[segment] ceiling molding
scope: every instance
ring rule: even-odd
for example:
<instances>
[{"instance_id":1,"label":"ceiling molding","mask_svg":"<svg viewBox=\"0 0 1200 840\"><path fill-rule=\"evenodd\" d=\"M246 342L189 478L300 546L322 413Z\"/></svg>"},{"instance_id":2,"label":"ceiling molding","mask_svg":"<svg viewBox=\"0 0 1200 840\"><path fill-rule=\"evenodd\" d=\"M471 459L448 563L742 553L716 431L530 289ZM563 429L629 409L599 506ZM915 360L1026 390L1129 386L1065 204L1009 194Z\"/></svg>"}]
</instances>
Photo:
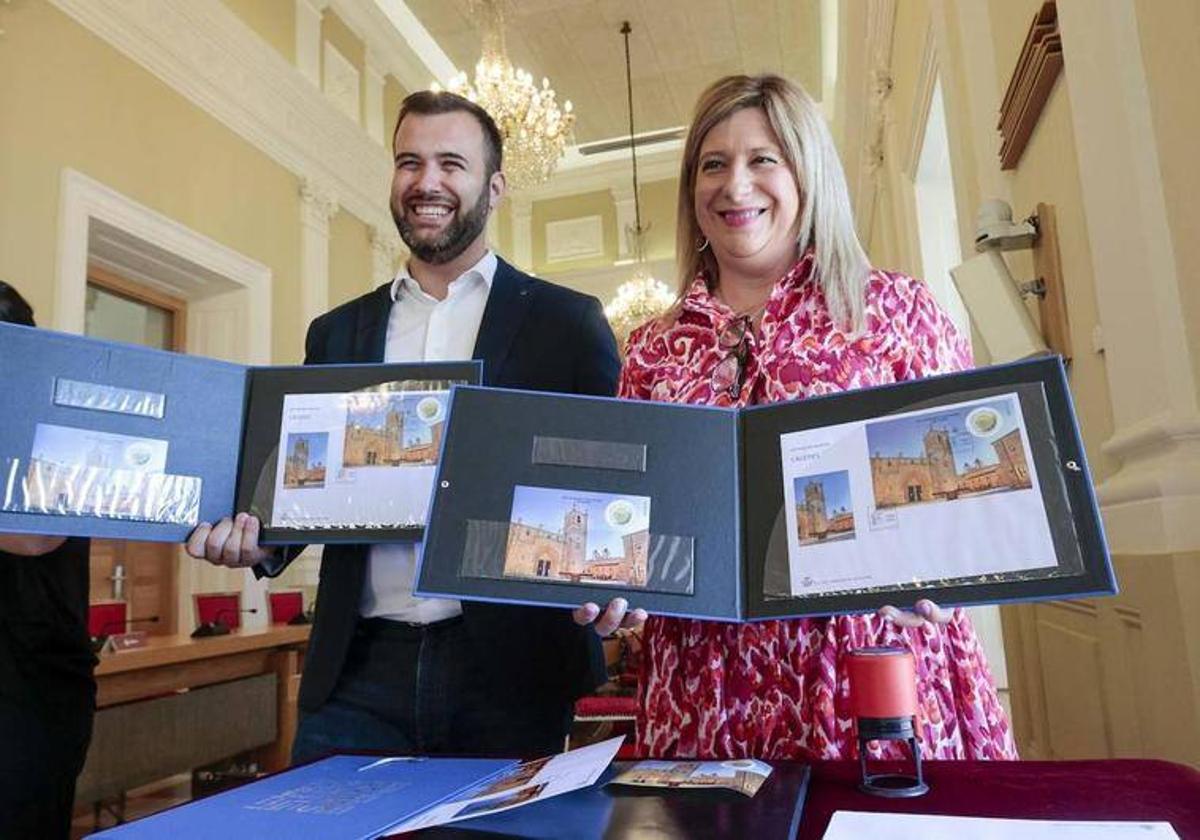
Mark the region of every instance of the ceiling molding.
<instances>
[{"instance_id":1,"label":"ceiling molding","mask_svg":"<svg viewBox=\"0 0 1200 840\"><path fill-rule=\"evenodd\" d=\"M306 183L321 184L341 208L378 230L395 236L387 201L392 165L389 152L371 139L364 128L338 110L323 93L218 0L50 0L58 8ZM548 184L514 194L514 199L534 201L609 189L628 180L631 171L628 150L619 150L585 158L572 147ZM671 141L638 155L639 179L645 183L677 177L683 141ZM332 7L338 11L352 0L334 0ZM380 28L396 33L391 23L379 23ZM353 14L347 25L364 23ZM374 1L358 8L375 8Z\"/></svg>"},{"instance_id":2,"label":"ceiling molding","mask_svg":"<svg viewBox=\"0 0 1200 840\"><path fill-rule=\"evenodd\" d=\"M363 128L337 110L313 84L242 22L219 0L51 0L58 8L294 174L327 184L339 205L363 221L386 230L393 226L387 208L387 190L392 166L389 152L371 140Z\"/></svg>"},{"instance_id":3,"label":"ceiling molding","mask_svg":"<svg viewBox=\"0 0 1200 840\"><path fill-rule=\"evenodd\" d=\"M445 85L458 72L454 64L402 0L332 0L330 6L335 13L365 44L372 61L399 81L407 92L426 89L435 79Z\"/></svg>"},{"instance_id":4,"label":"ceiling molding","mask_svg":"<svg viewBox=\"0 0 1200 840\"><path fill-rule=\"evenodd\" d=\"M618 189L625 185L632 176L632 166L628 149L585 158L572 147L564 161L546 184L519 191L515 195L533 202L590 192ZM675 141L670 144L662 144L652 152L638 152L638 176L641 184L665 180L678 177L681 163L682 141Z\"/></svg>"}]
</instances>

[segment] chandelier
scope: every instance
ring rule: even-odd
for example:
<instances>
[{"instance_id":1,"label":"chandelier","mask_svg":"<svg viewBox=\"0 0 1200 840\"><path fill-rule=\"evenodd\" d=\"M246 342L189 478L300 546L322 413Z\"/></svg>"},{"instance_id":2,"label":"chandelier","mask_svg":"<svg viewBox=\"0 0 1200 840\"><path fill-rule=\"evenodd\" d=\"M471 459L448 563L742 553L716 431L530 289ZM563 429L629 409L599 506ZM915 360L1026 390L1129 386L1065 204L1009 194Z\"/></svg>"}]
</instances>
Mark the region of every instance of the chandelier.
<instances>
[{"instance_id":1,"label":"chandelier","mask_svg":"<svg viewBox=\"0 0 1200 840\"><path fill-rule=\"evenodd\" d=\"M645 264L644 238L651 225L643 225L640 213L640 201L637 168L636 139L634 128L629 40L632 29L628 21L624 21L620 30L624 38L628 103L629 126L635 218L635 226L624 231L630 238L635 258L634 275L618 287L615 297L605 308L605 314L623 347L632 329L662 314L673 304L675 297L665 284L653 278Z\"/></svg>"},{"instance_id":2,"label":"chandelier","mask_svg":"<svg viewBox=\"0 0 1200 840\"><path fill-rule=\"evenodd\" d=\"M575 119L571 102L566 100L561 109L548 79L543 78L540 88L527 71L513 66L507 55L504 28L504 8L509 0L469 0L470 14L481 22L482 54L475 68L474 78L469 80L466 72L461 72L448 83L448 91L461 95L485 109L496 123L502 138L505 162L504 169L509 184L518 189L535 186L549 179L568 145Z\"/></svg>"}]
</instances>

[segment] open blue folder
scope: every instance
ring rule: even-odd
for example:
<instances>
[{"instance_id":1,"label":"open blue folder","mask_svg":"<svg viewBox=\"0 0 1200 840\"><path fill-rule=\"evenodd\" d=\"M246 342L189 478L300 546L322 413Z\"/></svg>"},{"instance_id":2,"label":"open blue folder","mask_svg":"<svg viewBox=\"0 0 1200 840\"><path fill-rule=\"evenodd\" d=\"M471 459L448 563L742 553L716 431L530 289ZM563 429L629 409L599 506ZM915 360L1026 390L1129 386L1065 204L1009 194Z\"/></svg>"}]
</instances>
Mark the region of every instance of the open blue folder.
<instances>
[{"instance_id":1,"label":"open blue folder","mask_svg":"<svg viewBox=\"0 0 1200 840\"><path fill-rule=\"evenodd\" d=\"M182 541L200 521L213 522L236 511L254 512L263 521L263 544L402 541L421 538L451 385L481 381L480 362L255 367L10 324L0 324L0 377L10 396L0 428L0 531L172 542Z\"/></svg>"},{"instance_id":2,"label":"open blue folder","mask_svg":"<svg viewBox=\"0 0 1200 840\"><path fill-rule=\"evenodd\" d=\"M885 603L910 608L920 597L951 605L1113 594L1116 585L1061 359L1039 359L800 400L737 409L471 387L455 387L416 585L417 595L566 607L620 596L654 614L734 621L873 611Z\"/></svg>"},{"instance_id":3,"label":"open blue folder","mask_svg":"<svg viewBox=\"0 0 1200 840\"><path fill-rule=\"evenodd\" d=\"M426 810L468 790L520 762L506 759L410 759L381 762L377 757L343 755L330 757L226 792L92 835L98 837L184 840L218 838L312 837L327 840L365 840L377 837Z\"/></svg>"}]
</instances>

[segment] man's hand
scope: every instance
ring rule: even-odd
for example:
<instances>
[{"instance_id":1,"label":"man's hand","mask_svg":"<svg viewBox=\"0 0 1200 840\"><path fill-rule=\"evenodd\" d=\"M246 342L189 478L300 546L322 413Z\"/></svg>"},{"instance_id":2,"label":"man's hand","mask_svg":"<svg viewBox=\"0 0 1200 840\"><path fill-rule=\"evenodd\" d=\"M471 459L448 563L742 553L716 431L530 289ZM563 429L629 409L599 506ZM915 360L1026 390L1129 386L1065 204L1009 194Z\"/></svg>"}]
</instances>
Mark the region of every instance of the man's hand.
<instances>
[{"instance_id":1,"label":"man's hand","mask_svg":"<svg viewBox=\"0 0 1200 840\"><path fill-rule=\"evenodd\" d=\"M580 625L592 625L595 632L602 637L610 635L619 628L632 629L644 624L648 616L645 610L640 608L629 610L627 601L623 598L614 598L608 605L601 616L601 609L596 603L588 602L575 609L572 614L575 622Z\"/></svg>"},{"instance_id":2,"label":"man's hand","mask_svg":"<svg viewBox=\"0 0 1200 840\"><path fill-rule=\"evenodd\" d=\"M274 556L274 551L260 547L258 543L260 528L259 518L245 513L240 513L234 518L224 517L215 525L205 522L200 523L186 541L186 550L191 556L214 564L231 568L243 568L252 566Z\"/></svg>"},{"instance_id":3,"label":"man's hand","mask_svg":"<svg viewBox=\"0 0 1200 840\"><path fill-rule=\"evenodd\" d=\"M899 609L890 605L882 607L877 611L877 615L891 621L900 627L911 628L917 628L923 626L927 621L939 625L946 625L953 619L953 610L945 610L929 599L920 599L914 606L914 612Z\"/></svg>"}]
</instances>

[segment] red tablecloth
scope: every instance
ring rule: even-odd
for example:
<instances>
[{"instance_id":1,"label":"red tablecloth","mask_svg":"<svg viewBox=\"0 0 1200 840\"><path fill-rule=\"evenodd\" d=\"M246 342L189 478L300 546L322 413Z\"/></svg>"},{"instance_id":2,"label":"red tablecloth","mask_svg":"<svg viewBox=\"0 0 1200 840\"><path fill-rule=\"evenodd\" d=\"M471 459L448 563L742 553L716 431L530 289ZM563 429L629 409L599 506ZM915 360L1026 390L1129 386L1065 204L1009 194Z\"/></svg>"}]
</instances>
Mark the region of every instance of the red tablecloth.
<instances>
[{"instance_id":1,"label":"red tablecloth","mask_svg":"<svg viewBox=\"0 0 1200 840\"><path fill-rule=\"evenodd\" d=\"M1040 819L1169 821L1181 838L1200 838L1200 772L1178 764L1152 760L1099 760L1095 761L1017 761L1013 762L933 761L925 763L925 775L931 789L927 795L911 799L884 799L858 792L859 767L856 762L815 762L798 840L816 840L823 835L835 810L872 811Z\"/></svg>"}]
</instances>

